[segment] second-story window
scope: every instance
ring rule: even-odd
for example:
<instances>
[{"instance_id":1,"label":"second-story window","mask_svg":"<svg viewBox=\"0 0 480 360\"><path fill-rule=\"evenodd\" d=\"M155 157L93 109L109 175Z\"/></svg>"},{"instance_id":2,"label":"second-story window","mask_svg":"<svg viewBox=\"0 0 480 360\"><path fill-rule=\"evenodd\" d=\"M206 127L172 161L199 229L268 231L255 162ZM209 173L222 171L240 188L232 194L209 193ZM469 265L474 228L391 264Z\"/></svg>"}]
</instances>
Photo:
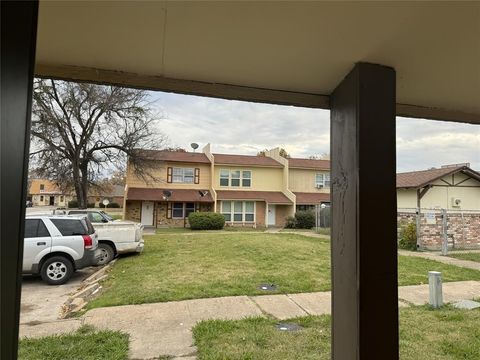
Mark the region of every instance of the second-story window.
<instances>
[{"instance_id":1,"label":"second-story window","mask_svg":"<svg viewBox=\"0 0 480 360\"><path fill-rule=\"evenodd\" d=\"M44 192L45 186L44 184L40 184L40 192Z\"/></svg>"},{"instance_id":2,"label":"second-story window","mask_svg":"<svg viewBox=\"0 0 480 360\"><path fill-rule=\"evenodd\" d=\"M175 168L175 166L172 170L172 182L175 183L194 183L195 173L195 169L191 168Z\"/></svg>"},{"instance_id":3,"label":"second-story window","mask_svg":"<svg viewBox=\"0 0 480 360\"><path fill-rule=\"evenodd\" d=\"M315 180L315 187L319 188L330 187L330 173L316 173Z\"/></svg>"},{"instance_id":4,"label":"second-story window","mask_svg":"<svg viewBox=\"0 0 480 360\"><path fill-rule=\"evenodd\" d=\"M231 186L234 187L239 187L240 185L240 170L233 170L235 171L231 171Z\"/></svg>"},{"instance_id":5,"label":"second-story window","mask_svg":"<svg viewBox=\"0 0 480 360\"><path fill-rule=\"evenodd\" d=\"M252 176L252 172L249 170L236 170L220 169L220 186L241 187L251 187Z\"/></svg>"},{"instance_id":6,"label":"second-story window","mask_svg":"<svg viewBox=\"0 0 480 360\"><path fill-rule=\"evenodd\" d=\"M220 186L229 186L229 177L230 173L229 170L222 169L221 171L220 169Z\"/></svg>"},{"instance_id":7,"label":"second-story window","mask_svg":"<svg viewBox=\"0 0 480 360\"><path fill-rule=\"evenodd\" d=\"M242 187L250 187L251 185L251 171L242 171Z\"/></svg>"}]
</instances>

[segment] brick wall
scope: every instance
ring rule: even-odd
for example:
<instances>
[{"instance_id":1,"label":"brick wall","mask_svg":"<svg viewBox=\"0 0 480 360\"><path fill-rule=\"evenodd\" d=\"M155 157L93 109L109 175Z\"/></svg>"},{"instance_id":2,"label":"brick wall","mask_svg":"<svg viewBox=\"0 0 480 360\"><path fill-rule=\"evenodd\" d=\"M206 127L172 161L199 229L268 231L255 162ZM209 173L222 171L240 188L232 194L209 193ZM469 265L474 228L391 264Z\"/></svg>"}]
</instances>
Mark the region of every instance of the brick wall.
<instances>
[{"instance_id":1,"label":"brick wall","mask_svg":"<svg viewBox=\"0 0 480 360\"><path fill-rule=\"evenodd\" d=\"M130 200L126 202L125 216L125 220L135 221L136 222L140 222L141 220L141 201L134 201Z\"/></svg>"},{"instance_id":2,"label":"brick wall","mask_svg":"<svg viewBox=\"0 0 480 360\"><path fill-rule=\"evenodd\" d=\"M457 249L471 249L480 248L480 212L457 212L447 211L447 234L449 247ZM424 211L422 211L420 223L420 239L419 244L422 249L435 250L440 250L442 246L443 236L443 221L441 211L436 211L428 210L431 215L429 221ZM411 222L416 222L416 214L411 212L398 212L397 217L399 231L402 223Z\"/></svg>"}]
</instances>

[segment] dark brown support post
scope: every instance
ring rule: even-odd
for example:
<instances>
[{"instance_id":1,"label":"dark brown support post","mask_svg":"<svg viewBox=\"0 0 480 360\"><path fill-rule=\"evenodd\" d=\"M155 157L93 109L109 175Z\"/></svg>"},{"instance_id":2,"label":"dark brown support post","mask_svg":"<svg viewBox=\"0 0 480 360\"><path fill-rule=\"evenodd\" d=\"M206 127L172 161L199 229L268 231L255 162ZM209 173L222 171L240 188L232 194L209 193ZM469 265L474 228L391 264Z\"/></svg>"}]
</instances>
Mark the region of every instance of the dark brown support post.
<instances>
[{"instance_id":1,"label":"dark brown support post","mask_svg":"<svg viewBox=\"0 0 480 360\"><path fill-rule=\"evenodd\" d=\"M397 277L396 210L395 81L395 70L389 67L359 62L334 91L331 98L332 211L332 323L332 359L337 360L349 360L398 359L398 300Z\"/></svg>"},{"instance_id":2,"label":"dark brown support post","mask_svg":"<svg viewBox=\"0 0 480 360\"><path fill-rule=\"evenodd\" d=\"M38 5L38 1L1 1L1 8L1 235L0 239L1 251L0 255L1 289L1 359L16 359L17 355L21 286L21 270L23 255L23 239L27 178L32 88L33 84Z\"/></svg>"}]
</instances>

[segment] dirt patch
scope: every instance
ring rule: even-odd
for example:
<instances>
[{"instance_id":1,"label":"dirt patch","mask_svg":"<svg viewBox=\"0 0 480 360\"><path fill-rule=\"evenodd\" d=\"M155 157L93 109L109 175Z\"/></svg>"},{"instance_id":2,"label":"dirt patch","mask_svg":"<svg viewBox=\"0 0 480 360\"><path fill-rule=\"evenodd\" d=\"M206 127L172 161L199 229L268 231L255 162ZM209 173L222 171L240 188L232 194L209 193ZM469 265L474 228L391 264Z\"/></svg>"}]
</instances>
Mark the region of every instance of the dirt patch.
<instances>
[{"instance_id":1,"label":"dirt patch","mask_svg":"<svg viewBox=\"0 0 480 360\"><path fill-rule=\"evenodd\" d=\"M37 306L30 304L21 304L21 312L30 312L36 308L37 308Z\"/></svg>"}]
</instances>

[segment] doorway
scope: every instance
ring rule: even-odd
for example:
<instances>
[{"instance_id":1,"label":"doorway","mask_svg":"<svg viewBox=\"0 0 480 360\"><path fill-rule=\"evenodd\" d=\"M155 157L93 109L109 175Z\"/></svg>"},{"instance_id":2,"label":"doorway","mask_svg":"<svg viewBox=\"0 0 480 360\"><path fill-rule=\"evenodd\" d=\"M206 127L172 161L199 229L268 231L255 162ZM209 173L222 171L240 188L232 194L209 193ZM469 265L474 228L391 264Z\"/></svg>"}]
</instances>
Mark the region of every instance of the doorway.
<instances>
[{"instance_id":1,"label":"doorway","mask_svg":"<svg viewBox=\"0 0 480 360\"><path fill-rule=\"evenodd\" d=\"M55 198L54 196L50 196L49 199L49 205L52 206L53 206L55 202Z\"/></svg>"},{"instance_id":2,"label":"doorway","mask_svg":"<svg viewBox=\"0 0 480 360\"><path fill-rule=\"evenodd\" d=\"M148 226L152 226L153 224L153 215L154 203L150 201L143 201L142 203L141 218L141 223L144 225Z\"/></svg>"},{"instance_id":3,"label":"doorway","mask_svg":"<svg viewBox=\"0 0 480 360\"><path fill-rule=\"evenodd\" d=\"M273 205L269 204L268 207L268 226L275 226L276 224L276 205Z\"/></svg>"}]
</instances>

